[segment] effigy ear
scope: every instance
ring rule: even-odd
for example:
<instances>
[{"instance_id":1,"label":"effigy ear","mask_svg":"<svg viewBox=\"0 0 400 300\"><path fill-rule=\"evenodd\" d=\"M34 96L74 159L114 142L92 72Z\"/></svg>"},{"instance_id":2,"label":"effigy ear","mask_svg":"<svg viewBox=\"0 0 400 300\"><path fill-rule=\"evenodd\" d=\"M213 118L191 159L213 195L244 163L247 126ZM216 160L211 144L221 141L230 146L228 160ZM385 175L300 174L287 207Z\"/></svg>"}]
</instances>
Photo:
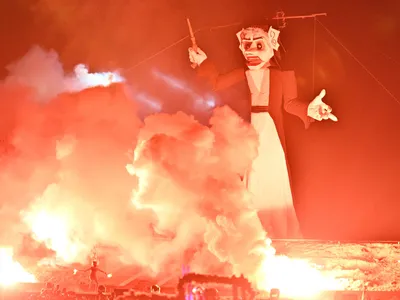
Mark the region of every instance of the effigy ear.
<instances>
[{"instance_id":1,"label":"effigy ear","mask_svg":"<svg viewBox=\"0 0 400 300\"><path fill-rule=\"evenodd\" d=\"M280 45L279 44L278 39L281 31L274 29L271 25L268 31L268 37L270 44L275 51L277 51L278 50Z\"/></svg>"},{"instance_id":2,"label":"effigy ear","mask_svg":"<svg viewBox=\"0 0 400 300\"><path fill-rule=\"evenodd\" d=\"M242 39L242 34L244 29L243 28L238 32L236 34L237 37L239 41L240 43Z\"/></svg>"},{"instance_id":3,"label":"effigy ear","mask_svg":"<svg viewBox=\"0 0 400 300\"><path fill-rule=\"evenodd\" d=\"M236 33L237 38L238 38L239 44L239 48L242 52L243 51L242 40L242 34L244 29L241 29L240 31Z\"/></svg>"}]
</instances>

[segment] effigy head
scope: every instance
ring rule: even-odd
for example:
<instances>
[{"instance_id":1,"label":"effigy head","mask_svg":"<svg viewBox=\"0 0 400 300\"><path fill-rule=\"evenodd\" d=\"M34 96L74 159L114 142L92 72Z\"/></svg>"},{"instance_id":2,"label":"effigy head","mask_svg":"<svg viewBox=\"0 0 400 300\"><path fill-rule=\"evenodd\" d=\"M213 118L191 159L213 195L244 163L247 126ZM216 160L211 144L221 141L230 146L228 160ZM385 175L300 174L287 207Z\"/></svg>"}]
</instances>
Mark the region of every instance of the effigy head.
<instances>
[{"instance_id":1,"label":"effigy head","mask_svg":"<svg viewBox=\"0 0 400 300\"><path fill-rule=\"evenodd\" d=\"M248 27L238 32L237 35L239 42L239 47L243 54L246 60L246 63L249 69L259 69L269 64L270 60L274 55L274 51L278 50L279 46L278 39L280 33L281 32L271 27L270 26L268 31L267 31L260 27L252 26L253 27Z\"/></svg>"}]
</instances>

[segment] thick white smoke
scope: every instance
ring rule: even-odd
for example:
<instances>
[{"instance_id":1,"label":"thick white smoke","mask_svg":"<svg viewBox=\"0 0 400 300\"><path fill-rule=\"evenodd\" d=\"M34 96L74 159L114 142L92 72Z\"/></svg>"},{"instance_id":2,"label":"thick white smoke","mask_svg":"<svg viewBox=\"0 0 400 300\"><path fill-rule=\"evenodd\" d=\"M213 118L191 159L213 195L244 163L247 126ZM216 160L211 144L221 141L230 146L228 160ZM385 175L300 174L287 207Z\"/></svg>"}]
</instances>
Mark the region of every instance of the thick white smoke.
<instances>
[{"instance_id":1,"label":"thick white smoke","mask_svg":"<svg viewBox=\"0 0 400 300\"><path fill-rule=\"evenodd\" d=\"M261 242L265 240L265 234L255 212L251 207L251 201L240 177L244 174L256 153L257 145L255 132L227 107L215 109L210 128L202 126L191 117L181 113L172 116L163 114L153 116L146 119L144 127L140 133L133 164L127 169L139 177L139 186L133 196L133 202L139 208L155 211L158 219L157 226L161 231L180 232L176 239L184 239L192 244L192 239L202 238L208 248L220 261L232 264L239 273L252 269L253 272L259 256L249 254Z\"/></svg>"},{"instance_id":2,"label":"thick white smoke","mask_svg":"<svg viewBox=\"0 0 400 300\"><path fill-rule=\"evenodd\" d=\"M54 50L46 51L37 46L33 46L26 55L19 60L11 64L7 68L9 74L4 82L8 86L21 86L32 89L34 93L32 96L37 101L48 101L65 92L78 92L91 87L102 86L107 86L113 83L119 83L125 80L116 72L90 73L86 66L82 64L75 67L73 73L69 74L65 74L58 55Z\"/></svg>"},{"instance_id":3,"label":"thick white smoke","mask_svg":"<svg viewBox=\"0 0 400 300\"><path fill-rule=\"evenodd\" d=\"M124 83L107 84L107 80L121 82L121 78L103 74L89 77L86 69L78 67L73 75L65 75L56 54L36 47L22 59L10 67L10 74L1 87L3 114L9 116L2 126L7 152L2 154L0 162L1 206L0 214L2 229L9 228L0 238L0 244L15 246L20 242L15 233L30 234L68 262L85 262L92 248L99 244L118 247L121 253L120 260L129 263L134 262L158 271L169 262L182 263L183 257L191 248L196 268L201 271L209 267L210 257L215 257L213 261L228 264L237 274L254 275L263 257L254 250L264 243L265 235L241 178L257 153L257 139L255 131L227 107L216 108L210 122L210 127L203 126L192 117L180 112L174 115L160 114L147 117L143 123L137 118L134 99L127 98Z\"/></svg>"}]
</instances>

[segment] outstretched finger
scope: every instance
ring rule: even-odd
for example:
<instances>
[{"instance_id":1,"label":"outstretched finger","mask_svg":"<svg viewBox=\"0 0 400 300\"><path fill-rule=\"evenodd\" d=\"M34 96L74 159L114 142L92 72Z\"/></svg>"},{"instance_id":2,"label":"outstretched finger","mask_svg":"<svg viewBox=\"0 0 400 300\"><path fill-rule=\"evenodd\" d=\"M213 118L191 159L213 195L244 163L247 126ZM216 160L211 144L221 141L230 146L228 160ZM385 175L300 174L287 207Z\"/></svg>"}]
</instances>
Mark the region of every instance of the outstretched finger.
<instances>
[{"instance_id":1,"label":"outstretched finger","mask_svg":"<svg viewBox=\"0 0 400 300\"><path fill-rule=\"evenodd\" d=\"M325 97L326 93L326 91L324 88L320 93L318 97L321 99L324 97Z\"/></svg>"},{"instance_id":2,"label":"outstretched finger","mask_svg":"<svg viewBox=\"0 0 400 300\"><path fill-rule=\"evenodd\" d=\"M326 94L326 92L324 88L320 93L320 94L315 97L313 101L313 103L318 104L324 103L323 102L322 100L323 98Z\"/></svg>"},{"instance_id":3,"label":"outstretched finger","mask_svg":"<svg viewBox=\"0 0 400 300\"><path fill-rule=\"evenodd\" d=\"M330 113L328 117L329 117L329 119L335 122L339 121L338 120L338 119L334 114Z\"/></svg>"}]
</instances>

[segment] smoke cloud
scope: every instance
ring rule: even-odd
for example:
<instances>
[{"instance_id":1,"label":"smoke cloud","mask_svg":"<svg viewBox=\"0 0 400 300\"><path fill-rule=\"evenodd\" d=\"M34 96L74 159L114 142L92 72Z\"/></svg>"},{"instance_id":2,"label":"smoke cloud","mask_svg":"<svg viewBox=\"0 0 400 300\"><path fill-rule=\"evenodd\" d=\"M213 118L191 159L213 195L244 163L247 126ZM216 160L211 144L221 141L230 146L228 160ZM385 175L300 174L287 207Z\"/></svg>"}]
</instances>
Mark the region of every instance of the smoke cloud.
<instances>
[{"instance_id":1,"label":"smoke cloud","mask_svg":"<svg viewBox=\"0 0 400 300\"><path fill-rule=\"evenodd\" d=\"M81 65L71 74L65 74L56 54L35 47L23 58L9 67L10 74L0 87L2 153L0 157L0 211L1 227L0 246L11 246L17 249L32 243L22 243L22 236L28 235L67 262L85 262L93 247L100 245L112 246L119 249L119 260L124 263L134 263L149 267L156 272L169 263L181 264L190 251L194 270L209 271L212 264L229 265L232 272L254 275L263 257L254 250L265 241L265 233L251 204L251 199L241 180L257 152L257 137L254 130L227 107L216 108L208 126L203 126L192 117L180 112L173 115L158 114L147 117L143 122L137 117L135 99L130 99L126 92L127 84L116 74L91 74Z\"/></svg>"}]
</instances>

